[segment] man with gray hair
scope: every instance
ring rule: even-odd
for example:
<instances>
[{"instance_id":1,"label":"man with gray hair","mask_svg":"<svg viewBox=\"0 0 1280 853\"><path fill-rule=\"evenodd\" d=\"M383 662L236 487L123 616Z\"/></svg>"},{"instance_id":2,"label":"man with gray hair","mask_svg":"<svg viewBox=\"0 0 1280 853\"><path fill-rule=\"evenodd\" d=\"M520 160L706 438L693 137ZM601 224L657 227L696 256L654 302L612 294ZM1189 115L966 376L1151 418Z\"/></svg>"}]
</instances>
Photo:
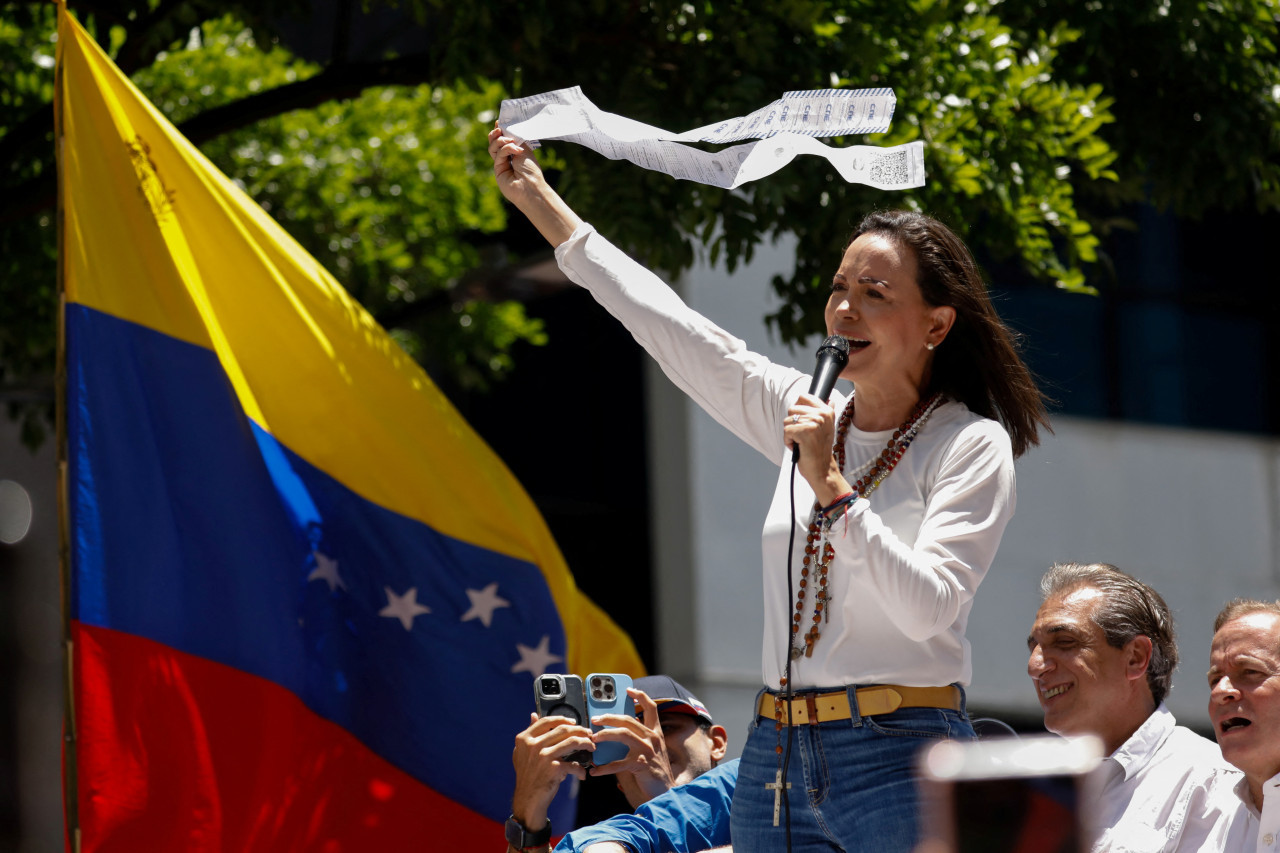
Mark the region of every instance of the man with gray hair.
<instances>
[{"instance_id":1,"label":"man with gray hair","mask_svg":"<svg viewBox=\"0 0 1280 853\"><path fill-rule=\"evenodd\" d=\"M1086 810L1096 835L1095 851L1202 851L1216 826L1227 820L1235 809L1209 782L1229 770L1214 743L1177 724L1164 704L1178 660L1172 615L1157 591L1111 565L1067 563L1053 566L1041 580L1042 602L1028 640L1028 673L1035 685L1047 730L1062 735L1095 735L1103 741L1105 758L1095 780L1096 801Z\"/></svg>"}]
</instances>

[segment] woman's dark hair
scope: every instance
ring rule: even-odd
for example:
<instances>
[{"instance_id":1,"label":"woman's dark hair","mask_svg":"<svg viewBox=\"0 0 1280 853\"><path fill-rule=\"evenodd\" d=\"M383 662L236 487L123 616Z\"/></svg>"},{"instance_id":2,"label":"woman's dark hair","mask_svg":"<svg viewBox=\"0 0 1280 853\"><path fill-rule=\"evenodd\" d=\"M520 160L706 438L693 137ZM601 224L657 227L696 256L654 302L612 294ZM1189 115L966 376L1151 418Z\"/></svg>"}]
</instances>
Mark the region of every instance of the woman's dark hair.
<instances>
[{"instance_id":1,"label":"woman's dark hair","mask_svg":"<svg viewBox=\"0 0 1280 853\"><path fill-rule=\"evenodd\" d=\"M913 251L918 265L918 285L926 302L932 306L950 306L956 310L956 319L949 333L934 355L929 391L941 391L979 415L999 421L1009 434L1014 456L1019 457L1032 445L1039 444L1039 426L1052 432L1045 407L1046 399L1020 356L1017 334L998 317L972 254L962 240L944 224L922 213L904 210L875 211L864 218L852 236L849 244L864 234L877 234Z\"/></svg>"}]
</instances>

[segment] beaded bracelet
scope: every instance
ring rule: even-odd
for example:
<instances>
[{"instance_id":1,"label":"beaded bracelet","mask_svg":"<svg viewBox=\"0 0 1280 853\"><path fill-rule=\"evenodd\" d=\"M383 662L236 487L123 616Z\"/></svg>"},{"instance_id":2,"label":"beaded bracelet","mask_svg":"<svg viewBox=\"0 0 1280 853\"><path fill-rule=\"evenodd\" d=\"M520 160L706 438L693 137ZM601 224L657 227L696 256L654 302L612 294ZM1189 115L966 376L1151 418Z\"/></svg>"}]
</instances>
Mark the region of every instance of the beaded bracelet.
<instances>
[{"instance_id":1,"label":"beaded bracelet","mask_svg":"<svg viewBox=\"0 0 1280 853\"><path fill-rule=\"evenodd\" d=\"M851 503L856 500L857 494L853 491L849 491L839 497L829 505L819 510L820 515L826 517L832 512Z\"/></svg>"},{"instance_id":2,"label":"beaded bracelet","mask_svg":"<svg viewBox=\"0 0 1280 853\"><path fill-rule=\"evenodd\" d=\"M820 510L820 518L819 522L824 530L829 531L837 519L844 516L844 511L860 496L855 492L851 492L840 497L830 505Z\"/></svg>"}]
</instances>

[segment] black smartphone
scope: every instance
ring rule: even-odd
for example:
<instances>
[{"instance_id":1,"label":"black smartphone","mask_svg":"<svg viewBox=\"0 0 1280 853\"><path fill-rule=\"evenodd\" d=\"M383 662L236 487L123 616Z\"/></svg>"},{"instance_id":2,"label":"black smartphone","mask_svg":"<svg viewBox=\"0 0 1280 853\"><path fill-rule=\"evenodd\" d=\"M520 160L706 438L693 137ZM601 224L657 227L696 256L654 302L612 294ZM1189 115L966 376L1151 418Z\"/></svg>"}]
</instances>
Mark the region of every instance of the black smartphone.
<instances>
[{"instance_id":1,"label":"black smartphone","mask_svg":"<svg viewBox=\"0 0 1280 853\"><path fill-rule=\"evenodd\" d=\"M1082 818L1081 799L1088 774L1102 758L1101 744L1096 738L1066 739L1055 736L1026 736L974 742L942 742L924 751L921 761L921 789L924 808L923 830L931 853L1015 853L1029 849L1046 853L1085 853L1091 849L1090 831Z\"/></svg>"},{"instance_id":2,"label":"black smartphone","mask_svg":"<svg viewBox=\"0 0 1280 853\"><path fill-rule=\"evenodd\" d=\"M583 681L579 676L570 674L544 674L534 679L536 713L541 717L554 716L567 717L577 725L589 727L589 716L587 711ZM566 756L566 760L585 766L591 766L592 752L585 750L578 750Z\"/></svg>"}]
</instances>

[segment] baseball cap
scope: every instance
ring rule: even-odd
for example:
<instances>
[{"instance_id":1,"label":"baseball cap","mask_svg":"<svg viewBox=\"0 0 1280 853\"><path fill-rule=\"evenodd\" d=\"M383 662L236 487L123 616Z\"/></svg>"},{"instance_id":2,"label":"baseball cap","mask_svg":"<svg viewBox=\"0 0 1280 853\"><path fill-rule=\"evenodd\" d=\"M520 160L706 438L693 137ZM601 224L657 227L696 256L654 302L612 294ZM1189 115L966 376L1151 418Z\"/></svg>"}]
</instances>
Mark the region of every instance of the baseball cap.
<instances>
[{"instance_id":1,"label":"baseball cap","mask_svg":"<svg viewBox=\"0 0 1280 853\"><path fill-rule=\"evenodd\" d=\"M672 712L689 714L700 718L709 723L714 723L712 716L704 704L689 691L668 675L652 675L634 679L633 686L647 694L655 703L660 712Z\"/></svg>"}]
</instances>

